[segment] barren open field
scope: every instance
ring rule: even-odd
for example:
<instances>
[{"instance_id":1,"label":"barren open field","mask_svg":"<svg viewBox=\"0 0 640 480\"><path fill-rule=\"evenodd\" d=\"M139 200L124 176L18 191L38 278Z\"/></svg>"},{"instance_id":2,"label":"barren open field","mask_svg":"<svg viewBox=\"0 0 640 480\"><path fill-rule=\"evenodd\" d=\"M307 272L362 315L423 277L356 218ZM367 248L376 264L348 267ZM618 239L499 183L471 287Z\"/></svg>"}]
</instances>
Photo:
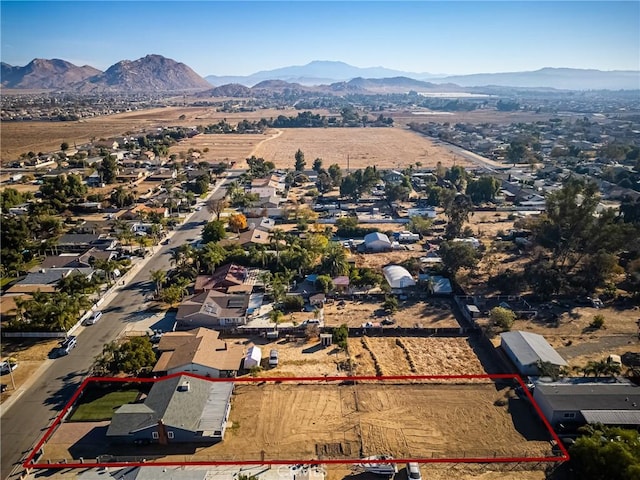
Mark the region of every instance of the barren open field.
<instances>
[{"instance_id":1,"label":"barren open field","mask_svg":"<svg viewBox=\"0 0 640 480\"><path fill-rule=\"evenodd\" d=\"M201 150L208 148L208 152L202 154L201 160L214 163L222 161L233 161L237 162L237 167L242 168L246 168L245 159L251 156L255 148L262 142L270 139L278 132L270 131L269 133L261 134L203 134L184 140L173 146L169 150L170 154L182 152L187 152L190 148Z\"/></svg>"},{"instance_id":2,"label":"barren open field","mask_svg":"<svg viewBox=\"0 0 640 480\"><path fill-rule=\"evenodd\" d=\"M326 326L339 326L344 323L350 327L358 327L367 322L379 322L387 316L393 318L396 326L405 327L446 328L458 328L459 324L452 311L450 303L445 300L428 302L409 300L400 302L398 311L391 315L386 315L382 307L382 301L353 301L345 300L345 305L329 304L324 306L324 320Z\"/></svg>"},{"instance_id":3,"label":"barren open field","mask_svg":"<svg viewBox=\"0 0 640 480\"><path fill-rule=\"evenodd\" d=\"M362 337L349 339L349 353L355 365L355 374L364 376L380 374L385 375L472 375L486 373L466 338L451 337L447 338L431 337L422 338L408 337Z\"/></svg>"},{"instance_id":4,"label":"barren open field","mask_svg":"<svg viewBox=\"0 0 640 480\"><path fill-rule=\"evenodd\" d=\"M323 165L327 166L336 163L343 169L347 169L347 156L351 170L373 165L379 168L403 168L420 161L423 167L435 167L439 160L446 167L452 166L454 162L458 165L472 165L461 157L455 156L444 147L433 145L431 141L403 128L395 127L393 128L313 128L283 129L282 135L270 141L262 143L255 151L255 155L274 162L277 168L293 168L295 152L299 149L303 151L309 169L315 158L319 157L323 159Z\"/></svg>"},{"instance_id":5,"label":"barren open field","mask_svg":"<svg viewBox=\"0 0 640 480\"><path fill-rule=\"evenodd\" d=\"M279 115L295 116L298 112L294 109L288 110L265 109L252 112L219 112L213 107L165 107L90 118L74 122L2 122L0 130L0 158L2 162L13 161L22 153L30 151L39 152L57 151L63 141L71 145L88 143L92 137L98 139L123 135L127 132L135 134L166 126L188 126L207 125L225 119L231 123L236 123L244 119L253 120L275 117ZM328 114L323 109L313 113Z\"/></svg>"}]
</instances>

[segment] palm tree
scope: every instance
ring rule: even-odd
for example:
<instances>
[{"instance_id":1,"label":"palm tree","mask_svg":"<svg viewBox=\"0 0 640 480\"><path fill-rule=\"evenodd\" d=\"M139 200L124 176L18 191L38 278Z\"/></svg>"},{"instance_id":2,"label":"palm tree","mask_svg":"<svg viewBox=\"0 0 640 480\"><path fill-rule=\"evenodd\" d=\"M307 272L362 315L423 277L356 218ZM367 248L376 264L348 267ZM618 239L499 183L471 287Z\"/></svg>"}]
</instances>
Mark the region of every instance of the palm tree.
<instances>
[{"instance_id":1,"label":"palm tree","mask_svg":"<svg viewBox=\"0 0 640 480\"><path fill-rule=\"evenodd\" d=\"M225 260L226 256L226 250L219 245L213 242L208 242L203 248L200 252L199 256L204 264L209 268L206 269L210 270L212 275L216 268Z\"/></svg>"},{"instance_id":2,"label":"palm tree","mask_svg":"<svg viewBox=\"0 0 640 480\"><path fill-rule=\"evenodd\" d=\"M193 247L189 244L184 244L173 250L171 256L170 263L176 266L176 267L180 267L188 262L188 261L192 256Z\"/></svg>"},{"instance_id":3,"label":"palm tree","mask_svg":"<svg viewBox=\"0 0 640 480\"><path fill-rule=\"evenodd\" d=\"M278 265L280 262L280 257L279 253L280 243L286 239L286 233L282 229L276 228L271 231L269 239L271 245L275 248L276 252L276 257Z\"/></svg>"},{"instance_id":4,"label":"palm tree","mask_svg":"<svg viewBox=\"0 0 640 480\"><path fill-rule=\"evenodd\" d=\"M151 277L155 284L156 296L159 296L161 293L163 284L165 283L167 276L167 272L163 270L156 270L151 272Z\"/></svg>"},{"instance_id":5,"label":"palm tree","mask_svg":"<svg viewBox=\"0 0 640 480\"><path fill-rule=\"evenodd\" d=\"M226 196L232 199L236 196L244 192L242 188L237 181L232 181L227 185L226 190Z\"/></svg>"},{"instance_id":6,"label":"palm tree","mask_svg":"<svg viewBox=\"0 0 640 480\"><path fill-rule=\"evenodd\" d=\"M322 272L334 277L348 274L349 270L349 265L347 261L347 254L345 249L339 243L333 242L328 245L327 249L323 255L321 262L321 266Z\"/></svg>"},{"instance_id":7,"label":"palm tree","mask_svg":"<svg viewBox=\"0 0 640 480\"><path fill-rule=\"evenodd\" d=\"M118 263L112 260L107 260L97 259L95 263L95 268L104 272L107 280L108 286L112 285L113 278L113 274L118 267Z\"/></svg>"}]
</instances>

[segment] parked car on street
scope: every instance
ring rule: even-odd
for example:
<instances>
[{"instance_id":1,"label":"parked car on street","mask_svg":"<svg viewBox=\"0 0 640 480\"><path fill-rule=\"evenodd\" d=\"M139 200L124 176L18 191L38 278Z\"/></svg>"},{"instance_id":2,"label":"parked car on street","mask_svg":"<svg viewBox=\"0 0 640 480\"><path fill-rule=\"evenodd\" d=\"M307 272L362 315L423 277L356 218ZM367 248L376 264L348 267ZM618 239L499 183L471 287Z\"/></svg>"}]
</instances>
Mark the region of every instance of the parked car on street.
<instances>
[{"instance_id":1,"label":"parked car on street","mask_svg":"<svg viewBox=\"0 0 640 480\"><path fill-rule=\"evenodd\" d=\"M61 342L59 346L54 350L53 355L55 357L59 357L68 355L71 351L77 345L77 340L76 336L68 336L65 340Z\"/></svg>"},{"instance_id":2,"label":"parked car on street","mask_svg":"<svg viewBox=\"0 0 640 480\"><path fill-rule=\"evenodd\" d=\"M102 311L95 311L92 316L91 316L85 320L85 325L92 325L98 322L102 316L103 315Z\"/></svg>"}]
</instances>

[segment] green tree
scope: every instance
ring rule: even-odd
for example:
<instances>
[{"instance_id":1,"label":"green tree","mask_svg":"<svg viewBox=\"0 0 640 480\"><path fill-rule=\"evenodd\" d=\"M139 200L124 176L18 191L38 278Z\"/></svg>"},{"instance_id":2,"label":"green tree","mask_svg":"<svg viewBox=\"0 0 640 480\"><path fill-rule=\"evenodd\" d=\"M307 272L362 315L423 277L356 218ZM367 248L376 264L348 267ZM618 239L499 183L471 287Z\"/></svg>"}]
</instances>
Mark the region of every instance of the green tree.
<instances>
[{"instance_id":1,"label":"green tree","mask_svg":"<svg viewBox=\"0 0 640 480\"><path fill-rule=\"evenodd\" d=\"M446 238L451 239L459 237L464 223L468 221L469 215L472 209L472 203L469 195L459 194L454 197L454 198L449 207L444 210L448 218L448 222L446 228Z\"/></svg>"},{"instance_id":2,"label":"green tree","mask_svg":"<svg viewBox=\"0 0 640 480\"><path fill-rule=\"evenodd\" d=\"M201 260L202 265L212 274L218 266L222 264L225 260L227 255L227 251L221 246L213 242L210 242L205 244L201 251L199 253Z\"/></svg>"},{"instance_id":3,"label":"green tree","mask_svg":"<svg viewBox=\"0 0 640 480\"><path fill-rule=\"evenodd\" d=\"M114 342L107 344L103 347L103 358L100 363L108 366L108 370L113 373L124 373L137 375L146 370L150 370L156 362L156 356L149 338L145 336L131 337L131 339L121 344Z\"/></svg>"},{"instance_id":4,"label":"green tree","mask_svg":"<svg viewBox=\"0 0 640 480\"><path fill-rule=\"evenodd\" d=\"M507 148L507 158L509 162L515 164L520 163L523 159L527 151L526 144L520 140L512 141Z\"/></svg>"},{"instance_id":5,"label":"green tree","mask_svg":"<svg viewBox=\"0 0 640 480\"><path fill-rule=\"evenodd\" d=\"M155 293L158 297L162 291L163 286L166 281L167 277L167 272L164 270L156 270L150 272L151 278L155 285Z\"/></svg>"},{"instance_id":6,"label":"green tree","mask_svg":"<svg viewBox=\"0 0 640 480\"><path fill-rule=\"evenodd\" d=\"M63 142L60 146L60 150L64 152L66 152L69 148L69 144L67 142Z\"/></svg>"},{"instance_id":7,"label":"green tree","mask_svg":"<svg viewBox=\"0 0 640 480\"><path fill-rule=\"evenodd\" d=\"M617 269L616 255L631 244L639 237L635 225L622 222L613 210L605 210L596 215L596 210L600 199L597 185L576 180L570 180L563 187L547 196L545 213L530 221L530 227L534 235L535 243L542 248L526 269L528 280L537 294L542 295L564 291L585 294L604 284Z\"/></svg>"},{"instance_id":8,"label":"green tree","mask_svg":"<svg viewBox=\"0 0 640 480\"><path fill-rule=\"evenodd\" d=\"M274 309L269 312L269 317L270 321L274 323L276 331L279 324L282 320L284 316L283 312L277 309Z\"/></svg>"},{"instance_id":9,"label":"green tree","mask_svg":"<svg viewBox=\"0 0 640 480\"><path fill-rule=\"evenodd\" d=\"M112 155L106 155L103 159L99 166L98 171L100 173L103 183L107 184L111 184L115 183L118 172L118 165L116 157Z\"/></svg>"},{"instance_id":10,"label":"green tree","mask_svg":"<svg viewBox=\"0 0 640 480\"><path fill-rule=\"evenodd\" d=\"M302 310L304 306L304 300L302 296L296 295L288 295L284 297L283 306L286 312L298 312Z\"/></svg>"},{"instance_id":11,"label":"green tree","mask_svg":"<svg viewBox=\"0 0 640 480\"><path fill-rule=\"evenodd\" d=\"M331 242L323 254L321 260L320 271L324 274L330 275L332 277L343 275L347 275L349 272L349 265L347 261L347 252L341 244L335 242Z\"/></svg>"},{"instance_id":12,"label":"green tree","mask_svg":"<svg viewBox=\"0 0 640 480\"><path fill-rule=\"evenodd\" d=\"M314 161L312 169L317 172L319 174L322 169L322 164L323 162L321 158L316 158Z\"/></svg>"},{"instance_id":13,"label":"green tree","mask_svg":"<svg viewBox=\"0 0 640 480\"><path fill-rule=\"evenodd\" d=\"M202 234L202 239L204 243L217 242L225 238L226 232L224 222L217 220L207 223L203 229Z\"/></svg>"},{"instance_id":14,"label":"green tree","mask_svg":"<svg viewBox=\"0 0 640 480\"><path fill-rule=\"evenodd\" d=\"M420 216L414 216L410 218L410 221L407 227L410 232L419 234L424 237L424 236L428 235L433 222L432 219L427 218Z\"/></svg>"},{"instance_id":15,"label":"green tree","mask_svg":"<svg viewBox=\"0 0 640 480\"><path fill-rule=\"evenodd\" d=\"M498 326L504 330L509 331L513 325L515 321L516 317L515 313L511 310L503 307L498 306L491 309L489 313L489 317L492 323L493 324Z\"/></svg>"},{"instance_id":16,"label":"green tree","mask_svg":"<svg viewBox=\"0 0 640 480\"><path fill-rule=\"evenodd\" d=\"M340 188L340 195L344 197L349 197L356 201L360 198L360 187L356 178L352 175L348 175L341 181Z\"/></svg>"},{"instance_id":17,"label":"green tree","mask_svg":"<svg viewBox=\"0 0 640 480\"><path fill-rule=\"evenodd\" d=\"M473 203L478 204L485 202L490 202L494 200L496 195L500 190L501 182L497 178L489 176L482 176L476 180L472 180L467 184L466 193L470 196Z\"/></svg>"},{"instance_id":18,"label":"green tree","mask_svg":"<svg viewBox=\"0 0 640 480\"><path fill-rule=\"evenodd\" d=\"M342 172L340 166L337 164L332 164L328 169L328 174L331 179L333 187L339 187L342 182Z\"/></svg>"},{"instance_id":19,"label":"green tree","mask_svg":"<svg viewBox=\"0 0 640 480\"><path fill-rule=\"evenodd\" d=\"M454 276L460 268L472 268L476 266L480 258L480 254L473 246L466 242L453 242L443 241L439 248L439 254L442 259L443 264L447 271Z\"/></svg>"},{"instance_id":20,"label":"green tree","mask_svg":"<svg viewBox=\"0 0 640 480\"><path fill-rule=\"evenodd\" d=\"M334 344L338 345L341 349L346 350L348 343L348 328L346 324L343 324L339 327L334 329L332 333L332 339Z\"/></svg>"},{"instance_id":21,"label":"green tree","mask_svg":"<svg viewBox=\"0 0 640 480\"><path fill-rule=\"evenodd\" d=\"M295 171L299 172L304 171L305 165L306 167L306 162L304 157L304 153L299 149L298 149L295 154Z\"/></svg>"},{"instance_id":22,"label":"green tree","mask_svg":"<svg viewBox=\"0 0 640 480\"><path fill-rule=\"evenodd\" d=\"M585 435L578 437L574 445L570 447L571 464L573 468L581 478L592 480L640 480L640 439L636 430L613 427L593 426L586 426Z\"/></svg>"},{"instance_id":23,"label":"green tree","mask_svg":"<svg viewBox=\"0 0 640 480\"><path fill-rule=\"evenodd\" d=\"M320 275L316 278L315 287L321 291L326 294L333 290L334 286L331 277L327 275Z\"/></svg>"},{"instance_id":24,"label":"green tree","mask_svg":"<svg viewBox=\"0 0 640 480\"><path fill-rule=\"evenodd\" d=\"M396 312L398 310L399 304L399 303L396 297L392 296L388 296L383 303L383 308L386 312L391 314Z\"/></svg>"},{"instance_id":25,"label":"green tree","mask_svg":"<svg viewBox=\"0 0 640 480\"><path fill-rule=\"evenodd\" d=\"M110 197L110 201L119 208L122 208L131 205L135 204L135 197L131 190L126 188L123 186L118 186L112 193Z\"/></svg>"}]
</instances>

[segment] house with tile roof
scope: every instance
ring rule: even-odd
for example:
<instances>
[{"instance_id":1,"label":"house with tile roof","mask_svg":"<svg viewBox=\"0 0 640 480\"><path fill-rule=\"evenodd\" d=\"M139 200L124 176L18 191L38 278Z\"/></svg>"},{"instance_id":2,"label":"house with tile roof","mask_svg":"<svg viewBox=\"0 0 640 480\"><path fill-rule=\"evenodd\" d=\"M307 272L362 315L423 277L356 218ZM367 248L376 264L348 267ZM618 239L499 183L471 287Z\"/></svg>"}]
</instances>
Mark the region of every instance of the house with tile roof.
<instances>
[{"instance_id":1,"label":"house with tile roof","mask_svg":"<svg viewBox=\"0 0 640 480\"><path fill-rule=\"evenodd\" d=\"M177 323L176 328L182 330L200 327L214 328L227 327L233 327L246 324L250 295L246 294L229 294L213 290L209 290L184 300L179 307L176 317Z\"/></svg>"},{"instance_id":2,"label":"house with tile roof","mask_svg":"<svg viewBox=\"0 0 640 480\"><path fill-rule=\"evenodd\" d=\"M190 331L181 331L165 333L161 338L157 348L160 353L160 357L153 370L155 375L164 375L185 372L192 373L207 377L222 378L235 377L240 368L244 352L243 346L238 344L225 342L219 338L219 332L205 328L198 328Z\"/></svg>"}]
</instances>

